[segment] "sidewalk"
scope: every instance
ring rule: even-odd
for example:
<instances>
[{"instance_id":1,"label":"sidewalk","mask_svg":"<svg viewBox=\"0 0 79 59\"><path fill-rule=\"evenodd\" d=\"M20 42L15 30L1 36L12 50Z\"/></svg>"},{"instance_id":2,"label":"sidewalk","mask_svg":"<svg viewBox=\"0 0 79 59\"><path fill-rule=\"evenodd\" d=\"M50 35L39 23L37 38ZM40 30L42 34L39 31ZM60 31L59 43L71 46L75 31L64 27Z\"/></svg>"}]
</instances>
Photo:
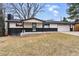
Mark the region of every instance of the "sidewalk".
<instances>
[{"instance_id":1,"label":"sidewalk","mask_svg":"<svg viewBox=\"0 0 79 59\"><path fill-rule=\"evenodd\" d=\"M67 34L76 35L74 36L79 36L79 32L60 32L62 33Z\"/></svg>"}]
</instances>

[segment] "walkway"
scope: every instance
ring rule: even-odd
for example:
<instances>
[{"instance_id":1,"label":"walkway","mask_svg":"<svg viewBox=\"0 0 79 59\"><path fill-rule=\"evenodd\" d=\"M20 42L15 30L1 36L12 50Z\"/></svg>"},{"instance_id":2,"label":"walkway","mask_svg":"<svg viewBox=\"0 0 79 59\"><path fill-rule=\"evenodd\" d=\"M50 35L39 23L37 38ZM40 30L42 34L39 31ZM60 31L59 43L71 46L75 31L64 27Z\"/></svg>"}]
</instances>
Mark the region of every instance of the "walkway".
<instances>
[{"instance_id":1,"label":"walkway","mask_svg":"<svg viewBox=\"0 0 79 59\"><path fill-rule=\"evenodd\" d=\"M20 36L24 36L24 35L32 35L32 34L43 34L44 33L46 34L46 33L53 33L53 32L25 32L20 34ZM55 33L55 32L54 33Z\"/></svg>"}]
</instances>

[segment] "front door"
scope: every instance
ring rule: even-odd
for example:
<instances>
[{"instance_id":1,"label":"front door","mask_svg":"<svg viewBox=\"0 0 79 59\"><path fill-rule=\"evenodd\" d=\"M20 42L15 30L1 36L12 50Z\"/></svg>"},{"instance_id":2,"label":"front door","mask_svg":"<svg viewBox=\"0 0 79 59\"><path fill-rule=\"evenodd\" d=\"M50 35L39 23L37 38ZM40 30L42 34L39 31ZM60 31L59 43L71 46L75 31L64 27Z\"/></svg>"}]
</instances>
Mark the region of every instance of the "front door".
<instances>
[{"instance_id":1,"label":"front door","mask_svg":"<svg viewBox=\"0 0 79 59\"><path fill-rule=\"evenodd\" d=\"M32 23L32 31L36 31L36 23Z\"/></svg>"}]
</instances>

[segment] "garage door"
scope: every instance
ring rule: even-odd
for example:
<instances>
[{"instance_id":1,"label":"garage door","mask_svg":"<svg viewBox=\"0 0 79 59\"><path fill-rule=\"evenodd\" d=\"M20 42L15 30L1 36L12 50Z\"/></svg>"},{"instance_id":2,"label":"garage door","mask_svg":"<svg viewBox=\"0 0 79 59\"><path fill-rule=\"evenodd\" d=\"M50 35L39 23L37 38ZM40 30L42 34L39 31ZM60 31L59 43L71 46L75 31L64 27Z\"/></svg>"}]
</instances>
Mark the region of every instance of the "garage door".
<instances>
[{"instance_id":1,"label":"garage door","mask_svg":"<svg viewBox=\"0 0 79 59\"><path fill-rule=\"evenodd\" d=\"M58 25L58 31L61 32L65 32L70 31L70 26L68 25Z\"/></svg>"}]
</instances>

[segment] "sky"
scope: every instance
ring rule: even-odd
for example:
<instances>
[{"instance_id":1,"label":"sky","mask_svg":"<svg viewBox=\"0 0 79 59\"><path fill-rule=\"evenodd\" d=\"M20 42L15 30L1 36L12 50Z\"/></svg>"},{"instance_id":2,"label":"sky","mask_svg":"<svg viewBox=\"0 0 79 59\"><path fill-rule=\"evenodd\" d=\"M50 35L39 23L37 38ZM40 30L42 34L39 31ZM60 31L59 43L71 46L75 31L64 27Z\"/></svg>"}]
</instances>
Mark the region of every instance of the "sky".
<instances>
[{"instance_id":1,"label":"sky","mask_svg":"<svg viewBox=\"0 0 79 59\"><path fill-rule=\"evenodd\" d=\"M42 20L50 20L59 21L63 19L63 17L68 17L67 11L68 7L67 3L45 3L45 7L44 5L43 10L45 12L39 12L36 16L36 18L38 18ZM42 2L41 4L43 4ZM7 5L6 4L6 6L7 6ZM9 9L9 8L8 7L8 9ZM7 13L8 13L8 12L7 11Z\"/></svg>"},{"instance_id":2,"label":"sky","mask_svg":"<svg viewBox=\"0 0 79 59\"><path fill-rule=\"evenodd\" d=\"M58 21L62 20L63 17L67 17L68 16L67 12L68 6L66 3L46 3L44 7L44 9L45 11L38 14L37 15L36 17L40 19L47 20L53 20Z\"/></svg>"}]
</instances>

